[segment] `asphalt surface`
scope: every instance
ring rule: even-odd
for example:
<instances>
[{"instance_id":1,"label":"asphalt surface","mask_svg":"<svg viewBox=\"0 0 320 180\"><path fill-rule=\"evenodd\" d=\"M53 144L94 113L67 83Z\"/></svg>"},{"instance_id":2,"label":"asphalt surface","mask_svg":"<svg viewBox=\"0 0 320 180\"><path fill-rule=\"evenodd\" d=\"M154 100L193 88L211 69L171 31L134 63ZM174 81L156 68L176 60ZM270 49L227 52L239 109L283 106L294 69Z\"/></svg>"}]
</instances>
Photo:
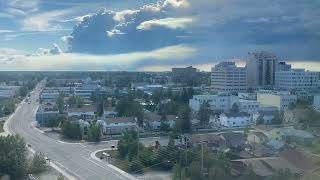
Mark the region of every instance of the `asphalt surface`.
<instances>
[{"instance_id":1,"label":"asphalt surface","mask_svg":"<svg viewBox=\"0 0 320 180\"><path fill-rule=\"evenodd\" d=\"M110 167L107 163L98 161L91 157L91 154L95 151L99 149L109 148L110 146L115 144L117 142L107 142L98 144L90 143L81 144L79 143L66 143L55 140L45 135L36 128L31 125L35 120L35 114L39 103L35 101L38 99L41 88L39 84L32 93L31 91L30 103L26 102L22 102L18 107L16 111L7 123L7 129L12 134L18 134L24 138L28 144L30 144L32 149L43 153L50 159L52 163L65 172L69 179L94 180L119 180L134 179L134 177Z\"/></svg>"}]
</instances>

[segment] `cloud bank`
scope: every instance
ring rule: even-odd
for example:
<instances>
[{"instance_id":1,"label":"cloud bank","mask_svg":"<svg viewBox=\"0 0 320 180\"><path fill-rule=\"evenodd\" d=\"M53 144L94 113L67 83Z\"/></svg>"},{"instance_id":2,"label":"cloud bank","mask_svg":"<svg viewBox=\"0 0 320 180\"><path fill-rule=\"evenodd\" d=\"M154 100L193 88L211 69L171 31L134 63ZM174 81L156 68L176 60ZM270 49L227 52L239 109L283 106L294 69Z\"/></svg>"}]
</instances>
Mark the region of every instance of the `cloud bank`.
<instances>
[{"instance_id":1,"label":"cloud bank","mask_svg":"<svg viewBox=\"0 0 320 180\"><path fill-rule=\"evenodd\" d=\"M199 0L161 0L152 4L148 4L136 9L128 9L120 11L111 11L104 9L85 17L74 29L71 35L73 41L68 41L70 52L102 54L115 53L121 53L150 50L158 48L180 44L191 44L201 49L199 59L203 59L243 57L248 51L257 50L267 50L278 54L280 57L288 59L311 59L318 60L320 55L318 46L320 43L320 6L319 2L311 1L288 0L271 2L267 0L256 2L249 0L238 1L234 0L217 1Z\"/></svg>"},{"instance_id":2,"label":"cloud bank","mask_svg":"<svg viewBox=\"0 0 320 180\"><path fill-rule=\"evenodd\" d=\"M0 56L0 64L1 62L0 70L32 70L45 71L60 70L83 71L89 71L122 70L136 70L140 63L144 61L156 61L161 64L167 64L174 56L177 61L182 60L193 55L197 50L197 49L184 45L175 45L153 50L154 51L138 52L127 53L112 55L95 55L89 54L67 53L61 53L63 52L55 53L58 47L54 46L51 50L41 49L40 53L32 55L18 55L16 50L12 49L0 49L0 54L5 51L8 56Z\"/></svg>"}]
</instances>

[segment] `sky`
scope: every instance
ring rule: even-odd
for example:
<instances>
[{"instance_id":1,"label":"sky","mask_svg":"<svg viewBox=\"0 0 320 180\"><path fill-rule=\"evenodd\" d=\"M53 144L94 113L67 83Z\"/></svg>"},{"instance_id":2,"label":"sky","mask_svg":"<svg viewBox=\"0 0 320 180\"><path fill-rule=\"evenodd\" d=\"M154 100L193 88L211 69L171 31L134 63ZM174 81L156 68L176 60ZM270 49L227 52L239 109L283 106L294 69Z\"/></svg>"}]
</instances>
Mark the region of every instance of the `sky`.
<instances>
[{"instance_id":1,"label":"sky","mask_svg":"<svg viewBox=\"0 0 320 180\"><path fill-rule=\"evenodd\" d=\"M320 71L320 0L303 1L299 0L261 0L257 1L247 0L53 0L0 0L0 70L14 70L29 71L34 70L49 71L53 70L90 71L118 70L137 71L160 71L169 70L173 67L182 67L191 65L207 71L217 62L226 60L233 61L243 65L249 51L268 51L276 54L280 60L288 61L294 67Z\"/></svg>"}]
</instances>

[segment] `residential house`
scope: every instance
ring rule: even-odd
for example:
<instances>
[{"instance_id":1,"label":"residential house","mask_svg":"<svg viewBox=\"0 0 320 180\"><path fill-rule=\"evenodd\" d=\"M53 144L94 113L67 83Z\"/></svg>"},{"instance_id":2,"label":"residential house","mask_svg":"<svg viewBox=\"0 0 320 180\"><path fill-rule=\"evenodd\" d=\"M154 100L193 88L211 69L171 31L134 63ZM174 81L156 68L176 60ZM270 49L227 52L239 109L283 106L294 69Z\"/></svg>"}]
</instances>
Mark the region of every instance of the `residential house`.
<instances>
[{"instance_id":1,"label":"residential house","mask_svg":"<svg viewBox=\"0 0 320 180\"><path fill-rule=\"evenodd\" d=\"M267 131L265 131L265 134L271 139L280 140L288 143L295 142L306 144L312 144L315 139L315 137L310 133L306 131L302 130L295 129L292 127L286 127L284 128L275 128L271 130Z\"/></svg>"},{"instance_id":2,"label":"residential house","mask_svg":"<svg viewBox=\"0 0 320 180\"><path fill-rule=\"evenodd\" d=\"M226 140L222 137L216 134L195 134L191 135L186 135L182 136L182 141L185 145L186 143L190 146L194 146L192 147L199 146L203 143L208 147L214 149L218 149L225 148L226 146Z\"/></svg>"},{"instance_id":3,"label":"residential house","mask_svg":"<svg viewBox=\"0 0 320 180\"><path fill-rule=\"evenodd\" d=\"M103 126L103 133L107 135L117 135L121 134L126 131L132 129L136 130L137 128L137 119L133 117L116 117L114 118L104 118L97 121L97 123Z\"/></svg>"},{"instance_id":4,"label":"residential house","mask_svg":"<svg viewBox=\"0 0 320 180\"><path fill-rule=\"evenodd\" d=\"M245 149L246 145L246 138L244 134L245 133L235 132L226 132L228 133L223 133L219 136L221 137L225 140L226 144L226 148L227 147L233 150L237 150L240 151Z\"/></svg>"},{"instance_id":5,"label":"residential house","mask_svg":"<svg viewBox=\"0 0 320 180\"><path fill-rule=\"evenodd\" d=\"M247 136L247 141L250 143L254 143L254 144L256 143L261 144L265 143L268 139L268 138L264 133L260 132L250 132Z\"/></svg>"},{"instance_id":6,"label":"residential house","mask_svg":"<svg viewBox=\"0 0 320 180\"><path fill-rule=\"evenodd\" d=\"M177 116L173 115L166 115L164 120L161 119L163 118L159 115L155 113L147 113L146 115L145 113L146 128L150 130L160 130L161 124L162 121L168 124L170 128L174 128L175 125L178 118Z\"/></svg>"},{"instance_id":7,"label":"residential house","mask_svg":"<svg viewBox=\"0 0 320 180\"><path fill-rule=\"evenodd\" d=\"M79 108L77 107L68 109L67 114L68 118L73 119L71 120L76 120L81 119L87 121L91 121L95 119L95 110L96 110L95 106L89 105L83 105L83 106Z\"/></svg>"},{"instance_id":8,"label":"residential house","mask_svg":"<svg viewBox=\"0 0 320 180\"><path fill-rule=\"evenodd\" d=\"M311 159L303 153L299 151L295 150L289 150L282 152L276 157L268 157L244 159L231 160L232 167L238 170L238 172L245 172L244 169L251 166L254 173L259 176L259 179L268 179L276 172L280 170L285 168L290 170L290 172L294 174L299 179L306 173L313 172L317 167ZM241 167L242 166L245 168L241 169Z\"/></svg>"},{"instance_id":9,"label":"residential house","mask_svg":"<svg viewBox=\"0 0 320 180\"><path fill-rule=\"evenodd\" d=\"M255 122L255 124L271 124L274 119L275 117L276 119L276 113L277 113L279 112L265 111L260 111L258 112L253 114L252 117L253 122Z\"/></svg>"},{"instance_id":10,"label":"residential house","mask_svg":"<svg viewBox=\"0 0 320 180\"><path fill-rule=\"evenodd\" d=\"M224 113L220 114L219 118L220 124L221 125L225 127L231 128L236 127L245 127L251 125L252 123L250 114L243 112L239 112L241 113Z\"/></svg>"}]
</instances>

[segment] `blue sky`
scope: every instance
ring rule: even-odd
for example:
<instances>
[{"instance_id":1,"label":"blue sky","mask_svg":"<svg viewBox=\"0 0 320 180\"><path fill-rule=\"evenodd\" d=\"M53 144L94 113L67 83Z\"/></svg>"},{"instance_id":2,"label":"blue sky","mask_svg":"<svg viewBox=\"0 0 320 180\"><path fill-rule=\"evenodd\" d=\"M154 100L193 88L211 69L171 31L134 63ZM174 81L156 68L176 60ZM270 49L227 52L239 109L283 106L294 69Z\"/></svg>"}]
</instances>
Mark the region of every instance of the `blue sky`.
<instances>
[{"instance_id":1,"label":"blue sky","mask_svg":"<svg viewBox=\"0 0 320 180\"><path fill-rule=\"evenodd\" d=\"M247 0L120 0L0 0L0 70L131 70L141 70L152 71L167 70L174 66L183 66L192 65L208 71L212 65L221 60L234 59L241 63L249 51L264 50L276 53L281 60L289 61L296 67L305 67L312 70L320 70L319 60L320 54L320 1L280 0L261 0L257 1Z\"/></svg>"}]
</instances>

